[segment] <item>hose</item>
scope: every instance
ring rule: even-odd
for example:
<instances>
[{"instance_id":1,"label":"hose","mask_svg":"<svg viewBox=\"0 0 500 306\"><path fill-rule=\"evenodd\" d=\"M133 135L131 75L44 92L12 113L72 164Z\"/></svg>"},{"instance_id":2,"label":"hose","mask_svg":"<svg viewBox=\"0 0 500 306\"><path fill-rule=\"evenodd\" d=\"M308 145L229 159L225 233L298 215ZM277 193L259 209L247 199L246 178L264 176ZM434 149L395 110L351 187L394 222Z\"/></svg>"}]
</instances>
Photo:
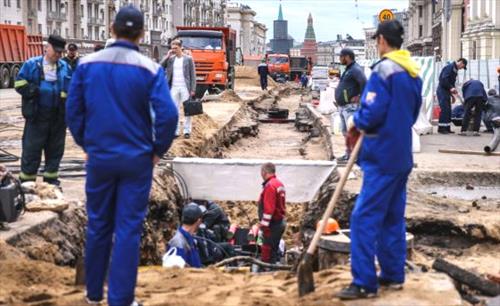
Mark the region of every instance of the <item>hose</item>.
<instances>
[{"instance_id":1,"label":"hose","mask_svg":"<svg viewBox=\"0 0 500 306\"><path fill-rule=\"evenodd\" d=\"M500 127L496 128L494 128L494 135L492 139L489 144L484 147L484 151L487 153L491 153L496 150L500 142Z\"/></svg>"},{"instance_id":2,"label":"hose","mask_svg":"<svg viewBox=\"0 0 500 306\"><path fill-rule=\"evenodd\" d=\"M19 160L20 158L16 155L9 152L5 150L0 148L0 163L15 162Z\"/></svg>"}]
</instances>

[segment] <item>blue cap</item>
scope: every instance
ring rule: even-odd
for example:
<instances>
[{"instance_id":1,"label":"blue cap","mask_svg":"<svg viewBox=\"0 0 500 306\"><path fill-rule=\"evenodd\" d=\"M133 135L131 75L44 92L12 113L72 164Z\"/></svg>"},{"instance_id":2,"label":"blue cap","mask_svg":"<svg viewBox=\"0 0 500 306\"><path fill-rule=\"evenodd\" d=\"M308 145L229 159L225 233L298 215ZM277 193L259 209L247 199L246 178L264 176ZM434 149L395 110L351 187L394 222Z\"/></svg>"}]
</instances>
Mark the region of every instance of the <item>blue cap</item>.
<instances>
[{"instance_id":1,"label":"blue cap","mask_svg":"<svg viewBox=\"0 0 500 306\"><path fill-rule=\"evenodd\" d=\"M115 27L123 29L124 28L132 30L139 30L143 29L144 25L144 18L142 13L138 9L131 5L128 5L121 8L117 14L114 23Z\"/></svg>"}]
</instances>

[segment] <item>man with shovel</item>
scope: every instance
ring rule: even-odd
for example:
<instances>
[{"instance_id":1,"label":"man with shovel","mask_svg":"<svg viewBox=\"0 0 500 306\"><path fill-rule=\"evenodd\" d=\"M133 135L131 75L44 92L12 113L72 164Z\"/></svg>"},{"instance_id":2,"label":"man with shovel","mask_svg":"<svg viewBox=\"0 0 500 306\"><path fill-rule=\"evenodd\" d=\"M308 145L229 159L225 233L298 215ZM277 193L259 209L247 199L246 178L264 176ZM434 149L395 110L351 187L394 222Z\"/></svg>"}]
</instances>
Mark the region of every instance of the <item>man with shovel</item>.
<instances>
[{"instance_id":1,"label":"man with shovel","mask_svg":"<svg viewBox=\"0 0 500 306\"><path fill-rule=\"evenodd\" d=\"M365 135L357 162L363 170L363 185L351 216L351 260L353 280L350 286L342 290L337 296L342 299L356 299L372 297L376 295L379 285L401 289L404 282L404 270L406 250L404 211L406 203L406 188L407 180L413 166L412 149L412 134L411 129L417 118L422 101L421 95L422 81L418 76L419 66L411 59L409 51L399 49L403 42L404 29L397 19L380 23L374 36L381 59L372 68L372 73L361 98L361 107L354 115L349 125L349 133L351 137L359 131L363 131ZM377 277L375 263L376 255L382 272Z\"/></svg>"}]
</instances>

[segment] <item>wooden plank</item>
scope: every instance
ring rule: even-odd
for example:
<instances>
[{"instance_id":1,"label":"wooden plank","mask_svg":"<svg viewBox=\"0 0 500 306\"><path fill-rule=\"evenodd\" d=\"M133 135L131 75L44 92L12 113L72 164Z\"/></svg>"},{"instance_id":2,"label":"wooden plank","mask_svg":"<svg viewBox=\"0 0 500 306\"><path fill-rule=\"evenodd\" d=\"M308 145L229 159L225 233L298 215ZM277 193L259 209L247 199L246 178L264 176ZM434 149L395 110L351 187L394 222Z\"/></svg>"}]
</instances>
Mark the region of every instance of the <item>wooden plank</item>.
<instances>
[{"instance_id":1,"label":"wooden plank","mask_svg":"<svg viewBox=\"0 0 500 306\"><path fill-rule=\"evenodd\" d=\"M487 153L483 151L477 151L465 150L445 149L439 149L439 152L442 153L455 154L468 155L472 155L491 156L500 156L500 152L495 152Z\"/></svg>"},{"instance_id":2,"label":"wooden plank","mask_svg":"<svg viewBox=\"0 0 500 306\"><path fill-rule=\"evenodd\" d=\"M452 278L457 281L479 291L484 294L490 296L495 296L500 295L500 285L490 281L475 274L465 270L438 257L433 263L432 268L438 271L443 272L447 274Z\"/></svg>"}]
</instances>

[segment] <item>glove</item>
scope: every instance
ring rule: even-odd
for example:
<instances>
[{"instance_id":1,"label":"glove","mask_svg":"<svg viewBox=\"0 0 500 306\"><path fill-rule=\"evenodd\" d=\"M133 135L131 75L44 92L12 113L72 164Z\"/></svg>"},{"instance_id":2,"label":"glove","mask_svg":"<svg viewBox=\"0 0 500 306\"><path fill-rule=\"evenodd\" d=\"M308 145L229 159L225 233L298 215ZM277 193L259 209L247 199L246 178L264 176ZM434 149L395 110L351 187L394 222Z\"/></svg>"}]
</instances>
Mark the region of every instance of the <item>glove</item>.
<instances>
[{"instance_id":1,"label":"glove","mask_svg":"<svg viewBox=\"0 0 500 306\"><path fill-rule=\"evenodd\" d=\"M346 144L347 150L348 152L352 152L361 134L359 130L354 126L348 130L346 137Z\"/></svg>"}]
</instances>

